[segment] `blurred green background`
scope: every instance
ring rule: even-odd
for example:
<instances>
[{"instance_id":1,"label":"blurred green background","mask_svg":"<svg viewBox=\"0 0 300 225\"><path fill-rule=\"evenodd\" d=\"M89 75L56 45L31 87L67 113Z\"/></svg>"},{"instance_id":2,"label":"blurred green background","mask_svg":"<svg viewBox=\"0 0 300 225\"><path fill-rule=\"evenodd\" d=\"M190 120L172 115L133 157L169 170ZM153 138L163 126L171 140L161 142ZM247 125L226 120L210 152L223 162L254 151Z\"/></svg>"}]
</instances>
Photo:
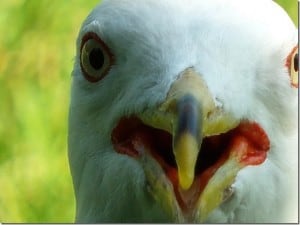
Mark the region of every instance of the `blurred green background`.
<instances>
[{"instance_id":1,"label":"blurred green background","mask_svg":"<svg viewBox=\"0 0 300 225\"><path fill-rule=\"evenodd\" d=\"M75 208L71 178L69 171L67 155L67 118L72 65L75 52L75 40L81 23L88 13L100 1L96 0L74 0L70 1L54 0L0 0L0 7L0 158L0 222L73 222ZM297 0L281 0L277 1L286 8L296 24L297 22Z\"/></svg>"}]
</instances>

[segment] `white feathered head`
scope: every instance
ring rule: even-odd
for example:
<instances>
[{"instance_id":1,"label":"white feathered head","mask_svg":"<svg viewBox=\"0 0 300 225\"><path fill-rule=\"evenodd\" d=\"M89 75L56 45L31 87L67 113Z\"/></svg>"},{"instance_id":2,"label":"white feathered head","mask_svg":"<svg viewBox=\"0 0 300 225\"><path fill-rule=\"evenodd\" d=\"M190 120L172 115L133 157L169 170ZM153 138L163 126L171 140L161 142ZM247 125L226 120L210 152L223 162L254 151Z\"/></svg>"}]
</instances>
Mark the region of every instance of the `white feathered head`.
<instances>
[{"instance_id":1,"label":"white feathered head","mask_svg":"<svg viewBox=\"0 0 300 225\"><path fill-rule=\"evenodd\" d=\"M106 0L93 10L82 25L77 42L77 53L74 65L69 123L69 157L76 198L76 222L288 222L295 218L293 213L297 212L297 187L297 102L298 72L297 31L287 14L271 0L188 0Z\"/></svg>"}]
</instances>

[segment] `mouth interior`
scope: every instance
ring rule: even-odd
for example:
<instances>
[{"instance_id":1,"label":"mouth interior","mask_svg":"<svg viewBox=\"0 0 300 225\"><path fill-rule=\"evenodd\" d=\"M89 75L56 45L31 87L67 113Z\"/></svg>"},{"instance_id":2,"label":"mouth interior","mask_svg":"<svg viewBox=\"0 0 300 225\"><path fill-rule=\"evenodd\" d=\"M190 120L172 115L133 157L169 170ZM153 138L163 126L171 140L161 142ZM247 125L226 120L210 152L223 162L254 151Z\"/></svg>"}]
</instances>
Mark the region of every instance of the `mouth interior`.
<instances>
[{"instance_id":1,"label":"mouth interior","mask_svg":"<svg viewBox=\"0 0 300 225\"><path fill-rule=\"evenodd\" d=\"M247 151L242 158L248 160L245 164L259 164L263 162L266 156L266 152L269 148L268 138L260 127L255 124L242 123L237 127L225 133L203 138L195 169L195 181L191 188L187 191L181 190L178 183L178 177L177 168L172 145L173 138L171 134L163 130L154 128L145 124L136 117L122 118L112 132L112 142L115 149L118 153L125 154L137 158L145 154L150 154L160 165L173 186L175 195L180 206L184 211L188 208L192 208L208 181L213 175L216 170L226 161L229 156L231 150L235 148L233 144L237 136L244 136L247 144L251 143L251 147L247 147Z\"/></svg>"},{"instance_id":2,"label":"mouth interior","mask_svg":"<svg viewBox=\"0 0 300 225\"><path fill-rule=\"evenodd\" d=\"M112 141L117 152L129 155L133 157L137 157L143 153L134 147L134 144L138 142L144 145L145 149L150 150L151 155L159 162L164 169L171 169L169 168L177 169L175 158L173 152L172 142L173 138L171 134L163 130L151 127L144 124L137 118L123 118L114 130L112 134ZM195 170L196 177L202 173L208 168L218 161L224 153L229 143L231 134L232 132L206 137L203 139Z\"/></svg>"}]
</instances>

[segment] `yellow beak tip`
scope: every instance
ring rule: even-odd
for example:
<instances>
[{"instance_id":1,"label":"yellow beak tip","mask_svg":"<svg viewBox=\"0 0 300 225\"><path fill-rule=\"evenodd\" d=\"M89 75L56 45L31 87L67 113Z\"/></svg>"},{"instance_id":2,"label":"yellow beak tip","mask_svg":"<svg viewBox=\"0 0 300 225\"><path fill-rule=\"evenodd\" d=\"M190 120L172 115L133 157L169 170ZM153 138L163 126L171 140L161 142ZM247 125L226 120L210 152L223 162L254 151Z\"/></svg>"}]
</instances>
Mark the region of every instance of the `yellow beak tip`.
<instances>
[{"instance_id":1,"label":"yellow beak tip","mask_svg":"<svg viewBox=\"0 0 300 225\"><path fill-rule=\"evenodd\" d=\"M179 170L179 183L180 187L184 190L188 190L192 185L194 180L194 174L181 173L183 172Z\"/></svg>"},{"instance_id":2,"label":"yellow beak tip","mask_svg":"<svg viewBox=\"0 0 300 225\"><path fill-rule=\"evenodd\" d=\"M182 189L186 190L190 188L193 183L195 175L194 174L195 167L199 150L198 151L199 147L197 141L195 137L188 133L183 133L178 140L174 148L174 153L178 168L178 172L179 184Z\"/></svg>"}]
</instances>

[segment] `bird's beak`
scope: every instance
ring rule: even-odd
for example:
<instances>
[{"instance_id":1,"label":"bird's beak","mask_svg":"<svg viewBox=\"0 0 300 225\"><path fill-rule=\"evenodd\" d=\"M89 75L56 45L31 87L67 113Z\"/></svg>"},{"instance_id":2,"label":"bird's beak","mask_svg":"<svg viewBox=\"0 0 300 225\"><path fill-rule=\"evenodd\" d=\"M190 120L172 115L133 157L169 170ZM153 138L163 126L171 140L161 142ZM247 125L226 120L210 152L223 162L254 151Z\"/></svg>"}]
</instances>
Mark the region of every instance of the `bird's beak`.
<instances>
[{"instance_id":1,"label":"bird's beak","mask_svg":"<svg viewBox=\"0 0 300 225\"><path fill-rule=\"evenodd\" d=\"M260 164L266 159L266 153L269 148L269 141L267 136L257 123L242 123L229 113L222 108L216 105L211 93L203 79L191 68L184 71L181 75L171 86L166 98L155 111L151 110L139 116L143 123L152 127L163 130L172 135L172 149L177 168L176 178L172 180L174 191L178 202L185 202L186 205L180 208L193 209L189 213L196 217L198 221L202 222L206 219L210 212L220 205L228 196L228 191L233 183L238 172L242 168L248 165L255 165ZM205 154L214 155L213 150L206 146L208 141L212 136L212 142L223 142L218 147L223 148L221 156L212 164L203 170L202 163L204 164L211 159L205 158ZM259 148L250 146L253 140ZM223 137L218 137L228 133L230 135ZM200 154L204 148L206 153ZM170 196L166 196L165 199L170 199ZM194 196L192 200L188 196ZM254 138L252 133L257 134ZM206 144L203 144L204 139L206 140ZM170 177L175 177L172 175L166 175ZM158 186L156 182L153 186Z\"/></svg>"},{"instance_id":2,"label":"bird's beak","mask_svg":"<svg viewBox=\"0 0 300 225\"><path fill-rule=\"evenodd\" d=\"M173 137L173 152L177 166L178 174L178 181L181 190L186 191L195 183L195 174L197 161L201 147L203 137L223 133L237 126L239 121L229 114L224 113L221 108L217 107L209 90L203 79L193 69L189 68L182 73L179 79L173 83L164 102L160 106L157 112L145 113L141 118L145 124L170 132ZM230 174L227 180L215 178L210 185L210 191L204 192L199 199L198 203L201 216L204 219L212 209L220 204L223 199L215 197L222 195L226 187L230 186L238 170L232 170L232 166L240 169L239 164L235 165L231 161L230 165L224 167L224 174Z\"/></svg>"},{"instance_id":3,"label":"bird's beak","mask_svg":"<svg viewBox=\"0 0 300 225\"><path fill-rule=\"evenodd\" d=\"M165 100L160 106L158 112L150 116L149 114L145 113L142 117L143 122L152 126L171 132L173 137L173 151L178 169L178 173L179 183L182 189L186 190L190 188L194 181L195 175L195 168L203 137L221 133L230 130L238 125L238 121L228 114L222 112L220 108L216 106L214 101L204 81L193 69L189 68L182 73L179 79L174 82L171 87Z\"/></svg>"},{"instance_id":4,"label":"bird's beak","mask_svg":"<svg viewBox=\"0 0 300 225\"><path fill-rule=\"evenodd\" d=\"M166 99L159 109L172 115L173 115L172 127L173 139L173 151L178 169L179 183L182 189L186 190L190 188L194 181L195 175L195 168L202 142L203 137L221 133L230 130L238 125L238 121L233 116L223 113L221 109L217 107L207 86L202 78L193 69L189 68L183 72L179 79L174 82L169 91Z\"/></svg>"}]
</instances>

